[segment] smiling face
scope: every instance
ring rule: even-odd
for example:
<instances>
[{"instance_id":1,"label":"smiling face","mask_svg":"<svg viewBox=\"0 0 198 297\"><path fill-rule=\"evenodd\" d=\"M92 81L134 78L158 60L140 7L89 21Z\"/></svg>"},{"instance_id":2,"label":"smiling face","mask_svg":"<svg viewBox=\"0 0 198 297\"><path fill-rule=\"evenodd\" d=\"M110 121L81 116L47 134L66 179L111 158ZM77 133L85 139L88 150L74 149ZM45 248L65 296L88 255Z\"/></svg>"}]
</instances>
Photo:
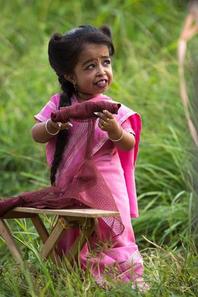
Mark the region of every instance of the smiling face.
<instances>
[{"instance_id":1,"label":"smiling face","mask_svg":"<svg viewBox=\"0 0 198 297\"><path fill-rule=\"evenodd\" d=\"M84 48L79 57L77 65L75 66L73 74L70 77L70 79L74 85L76 85L78 93L78 98L81 100L87 100L97 95L106 91L110 85L113 77L111 63L111 59L109 55L109 48L105 45L90 43L92 44L86 44Z\"/></svg>"}]
</instances>

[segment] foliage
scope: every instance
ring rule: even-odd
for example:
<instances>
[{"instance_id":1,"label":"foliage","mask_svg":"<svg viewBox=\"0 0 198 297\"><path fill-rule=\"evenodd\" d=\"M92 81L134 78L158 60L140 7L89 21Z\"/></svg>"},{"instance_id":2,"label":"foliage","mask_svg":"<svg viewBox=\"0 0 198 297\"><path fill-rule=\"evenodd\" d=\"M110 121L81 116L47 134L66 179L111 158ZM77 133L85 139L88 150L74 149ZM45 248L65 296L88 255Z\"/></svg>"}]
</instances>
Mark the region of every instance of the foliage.
<instances>
[{"instance_id":1,"label":"foliage","mask_svg":"<svg viewBox=\"0 0 198 297\"><path fill-rule=\"evenodd\" d=\"M140 218L134 220L133 223L138 243L144 254L146 270L145 275L152 287L151 292L146 296L196 296L195 277L197 270L195 263L196 249L188 244L192 229L192 207L195 197L191 182L195 175L191 172L193 151L188 133L183 110L179 95L179 86L177 68L177 42L186 12L186 1L165 1L125 0L121 1L85 0L78 1L48 0L38 1L24 0L0 1L1 6L0 31L0 64L0 94L1 98L0 115L0 171L1 177L0 182L1 196L9 196L48 184L48 170L46 166L44 147L31 141L31 127L34 122L33 117L41 108L52 94L60 90L55 75L49 67L47 57L47 47L49 36L54 32L63 32L79 24L88 23L99 26L105 23L111 25L116 49L116 55L113 61L114 75L114 82L109 93L112 97L126 104L141 114L143 122L143 129L136 174L140 212ZM37 261L36 250L39 244L32 241L36 238L35 231L17 220L16 238L24 243L24 250L29 266L22 270L18 268L11 273L12 264L8 252L1 252L1 296L64 296L67 288L67 296L139 296L137 292L133 294L129 286L114 285L107 291L98 288L91 277L80 278L81 272L68 273L62 269L56 271L55 267ZM3 241L0 246L3 250ZM58 276L56 282L54 275Z\"/></svg>"}]
</instances>

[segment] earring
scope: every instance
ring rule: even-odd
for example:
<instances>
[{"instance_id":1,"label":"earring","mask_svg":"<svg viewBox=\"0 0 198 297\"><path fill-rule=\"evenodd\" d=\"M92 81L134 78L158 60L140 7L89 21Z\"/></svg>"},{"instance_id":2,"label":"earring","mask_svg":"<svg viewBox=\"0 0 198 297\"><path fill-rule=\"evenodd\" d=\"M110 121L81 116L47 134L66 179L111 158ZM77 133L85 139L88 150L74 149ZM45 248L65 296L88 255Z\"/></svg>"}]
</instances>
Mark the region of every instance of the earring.
<instances>
[{"instance_id":1,"label":"earring","mask_svg":"<svg viewBox=\"0 0 198 297\"><path fill-rule=\"evenodd\" d=\"M76 83L73 83L74 91L77 97L78 93L78 88Z\"/></svg>"}]
</instances>

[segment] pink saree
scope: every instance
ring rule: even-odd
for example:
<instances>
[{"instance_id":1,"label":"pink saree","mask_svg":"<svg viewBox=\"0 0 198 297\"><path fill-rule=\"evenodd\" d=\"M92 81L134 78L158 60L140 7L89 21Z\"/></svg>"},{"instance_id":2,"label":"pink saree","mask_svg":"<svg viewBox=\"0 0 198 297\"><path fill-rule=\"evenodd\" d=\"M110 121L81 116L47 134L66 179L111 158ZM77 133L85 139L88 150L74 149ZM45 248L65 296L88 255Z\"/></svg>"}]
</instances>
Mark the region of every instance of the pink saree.
<instances>
[{"instance_id":1,"label":"pink saree","mask_svg":"<svg viewBox=\"0 0 198 297\"><path fill-rule=\"evenodd\" d=\"M143 265L142 258L137 247L131 223L131 217L138 217L138 212L134 173L141 128L141 120L139 115L121 104L118 113L115 117L124 128L126 121L131 127L131 132L135 133L136 143L135 148L128 152L118 150L108 138L107 133L99 129L96 121L92 143L92 159L104 182L99 191L92 192L91 195L90 207L97 208L104 208L105 203L108 209L118 210L120 214L120 222L115 220L110 222L100 219L98 225L97 232L90 242L89 246L86 244L81 251L80 256L81 264L83 268L90 267L91 271L98 282L102 284L105 280L105 273L125 282L132 282L139 285L142 283ZM70 132L70 142L65 150L61 165L59 168L56 181L58 186L63 187L70 182L67 177L67 172L73 173L75 168L77 168L84 158L88 132L89 121L83 121L83 126L81 121L72 120L73 127ZM78 234L78 230L66 231L59 244L59 251L64 254L69 248ZM48 162L51 162L54 149L54 142L48 144L47 151ZM113 199L109 199L108 203L102 198L103 194L102 188L111 193ZM101 100L113 102L109 97L101 95L90 100L94 102ZM86 197L87 188L83 194ZM121 225L125 228L121 230Z\"/></svg>"}]
</instances>

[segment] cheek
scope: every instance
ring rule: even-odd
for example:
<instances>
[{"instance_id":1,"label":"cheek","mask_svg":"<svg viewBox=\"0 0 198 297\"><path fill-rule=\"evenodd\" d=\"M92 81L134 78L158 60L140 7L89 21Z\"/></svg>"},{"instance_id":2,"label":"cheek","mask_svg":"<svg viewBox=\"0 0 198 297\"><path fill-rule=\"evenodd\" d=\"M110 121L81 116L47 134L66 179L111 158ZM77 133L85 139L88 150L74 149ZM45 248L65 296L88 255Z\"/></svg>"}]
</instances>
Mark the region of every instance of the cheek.
<instances>
[{"instance_id":1,"label":"cheek","mask_svg":"<svg viewBox=\"0 0 198 297\"><path fill-rule=\"evenodd\" d=\"M94 75L93 73L90 73L85 76L84 77L84 81L85 81L89 82L93 80L95 76Z\"/></svg>"},{"instance_id":2,"label":"cheek","mask_svg":"<svg viewBox=\"0 0 198 297\"><path fill-rule=\"evenodd\" d=\"M113 77L113 72L111 67L108 72L109 72L109 75L112 79Z\"/></svg>"},{"instance_id":3,"label":"cheek","mask_svg":"<svg viewBox=\"0 0 198 297\"><path fill-rule=\"evenodd\" d=\"M113 73L110 73L110 80L112 83L113 77Z\"/></svg>"},{"instance_id":4,"label":"cheek","mask_svg":"<svg viewBox=\"0 0 198 297\"><path fill-rule=\"evenodd\" d=\"M92 85L93 79L91 76L87 75L86 76L82 76L81 79L80 77L78 82L81 87L85 87L90 85L91 83Z\"/></svg>"}]
</instances>

